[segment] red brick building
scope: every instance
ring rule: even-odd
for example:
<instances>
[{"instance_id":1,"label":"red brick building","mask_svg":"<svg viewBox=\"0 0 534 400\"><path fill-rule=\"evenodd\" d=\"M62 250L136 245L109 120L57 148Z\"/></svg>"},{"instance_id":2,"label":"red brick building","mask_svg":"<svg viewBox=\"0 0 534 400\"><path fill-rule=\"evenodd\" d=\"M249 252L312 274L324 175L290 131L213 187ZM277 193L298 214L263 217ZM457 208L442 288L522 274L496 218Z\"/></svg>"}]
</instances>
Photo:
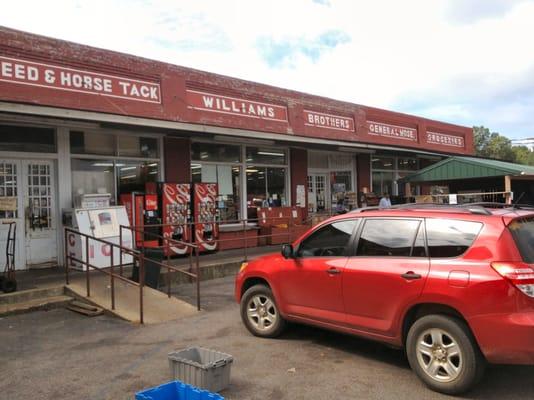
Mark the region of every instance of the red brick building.
<instances>
[{"instance_id":1,"label":"red brick building","mask_svg":"<svg viewBox=\"0 0 534 400\"><path fill-rule=\"evenodd\" d=\"M60 260L62 210L72 208L75 197L80 193L109 192L114 202L122 192L142 189L146 181L192 182L218 181L224 208L221 220L250 217L259 201L274 205L295 205L312 212L330 208L339 194L368 190L402 196L403 188L396 180L449 154L473 155L473 136L470 128L283 89L4 28L0 28L0 183L0 198L16 198L15 204L0 211L0 219L15 218L19 224L18 265L39 265ZM28 212L42 216L38 228L28 222Z\"/></svg>"}]
</instances>

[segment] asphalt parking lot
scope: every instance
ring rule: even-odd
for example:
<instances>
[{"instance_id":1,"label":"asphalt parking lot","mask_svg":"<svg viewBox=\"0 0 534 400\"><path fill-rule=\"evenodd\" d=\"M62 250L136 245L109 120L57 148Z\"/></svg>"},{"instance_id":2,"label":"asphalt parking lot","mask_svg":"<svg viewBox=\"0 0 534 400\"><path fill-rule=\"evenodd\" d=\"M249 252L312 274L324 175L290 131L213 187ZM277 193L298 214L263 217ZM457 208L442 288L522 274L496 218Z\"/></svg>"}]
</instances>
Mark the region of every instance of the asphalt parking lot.
<instances>
[{"instance_id":1,"label":"asphalt parking lot","mask_svg":"<svg viewBox=\"0 0 534 400\"><path fill-rule=\"evenodd\" d=\"M450 398L429 391L412 374L402 352L372 342L309 327L293 326L279 339L270 340L253 337L242 325L238 313L238 305L233 302L233 278L229 277L202 283L204 312L192 317L159 325L138 326L107 316L88 318L64 309L0 318L0 399L18 400L59 399L132 399L136 391L162 383L170 379L166 355L170 351L196 345L231 353L235 359L230 387L221 393L227 399L281 400L286 399L441 399ZM534 399L534 367L497 366L489 368L482 383L464 399ZM188 300L190 287L179 287L178 295Z\"/></svg>"}]
</instances>

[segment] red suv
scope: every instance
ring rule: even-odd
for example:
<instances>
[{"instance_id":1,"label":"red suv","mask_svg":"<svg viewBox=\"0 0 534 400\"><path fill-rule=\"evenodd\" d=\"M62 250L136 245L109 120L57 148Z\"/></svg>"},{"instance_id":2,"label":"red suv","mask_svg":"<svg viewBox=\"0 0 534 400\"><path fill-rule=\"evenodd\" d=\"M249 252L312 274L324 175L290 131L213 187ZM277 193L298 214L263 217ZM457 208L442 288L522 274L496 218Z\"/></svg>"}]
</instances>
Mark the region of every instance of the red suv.
<instances>
[{"instance_id":1,"label":"red suv","mask_svg":"<svg viewBox=\"0 0 534 400\"><path fill-rule=\"evenodd\" d=\"M275 337L281 333L287 321L299 322L360 336L405 349L411 368L427 386L439 392L457 394L470 389L482 376L486 363L534 364L534 209L502 208L478 205L466 207L413 205L385 210L364 210L334 217L313 228L292 245L283 245L282 254L268 255L243 264L236 278L235 295L241 306L241 316L245 325L252 334L262 337Z\"/></svg>"}]
</instances>

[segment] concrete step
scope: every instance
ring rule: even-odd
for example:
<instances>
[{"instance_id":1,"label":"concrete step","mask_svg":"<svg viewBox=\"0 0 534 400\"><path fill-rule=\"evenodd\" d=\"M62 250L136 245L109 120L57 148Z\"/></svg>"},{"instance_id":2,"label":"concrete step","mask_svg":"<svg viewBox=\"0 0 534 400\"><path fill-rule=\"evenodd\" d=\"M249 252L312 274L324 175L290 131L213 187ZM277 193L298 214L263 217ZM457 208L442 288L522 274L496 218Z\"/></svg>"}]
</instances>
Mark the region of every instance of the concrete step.
<instances>
[{"instance_id":1,"label":"concrete step","mask_svg":"<svg viewBox=\"0 0 534 400\"><path fill-rule=\"evenodd\" d=\"M12 303L6 303L0 304L0 316L5 316L18 314L41 310L47 310L55 308L64 307L72 300L72 298L63 294L61 295L38 298L33 298L22 302Z\"/></svg>"},{"instance_id":2,"label":"concrete step","mask_svg":"<svg viewBox=\"0 0 534 400\"><path fill-rule=\"evenodd\" d=\"M17 291L18 292L0 294L0 305L9 304L14 304L30 302L31 300L44 299L42 298L54 297L64 295L64 285L55 285L41 288L25 290Z\"/></svg>"}]
</instances>

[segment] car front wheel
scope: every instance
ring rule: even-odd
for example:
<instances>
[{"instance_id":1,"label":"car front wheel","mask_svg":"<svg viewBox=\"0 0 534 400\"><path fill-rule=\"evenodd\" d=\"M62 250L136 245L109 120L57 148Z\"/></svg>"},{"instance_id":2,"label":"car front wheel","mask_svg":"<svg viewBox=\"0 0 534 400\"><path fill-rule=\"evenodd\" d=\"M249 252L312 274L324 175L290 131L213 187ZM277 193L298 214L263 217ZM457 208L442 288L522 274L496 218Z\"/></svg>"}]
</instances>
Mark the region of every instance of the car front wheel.
<instances>
[{"instance_id":1,"label":"car front wheel","mask_svg":"<svg viewBox=\"0 0 534 400\"><path fill-rule=\"evenodd\" d=\"M256 336L270 338L278 336L283 330L285 326L285 322L280 313L274 297L270 288L264 285L254 285L247 290L242 297L240 305L241 309L241 317L243 322L249 331Z\"/></svg>"},{"instance_id":2,"label":"car front wheel","mask_svg":"<svg viewBox=\"0 0 534 400\"><path fill-rule=\"evenodd\" d=\"M408 333L406 345L407 356L412 369L427 386L436 391L451 395L460 394L472 388L482 376L485 366L485 361L467 325L459 319L443 315L428 315L417 320L411 327Z\"/></svg>"}]
</instances>

